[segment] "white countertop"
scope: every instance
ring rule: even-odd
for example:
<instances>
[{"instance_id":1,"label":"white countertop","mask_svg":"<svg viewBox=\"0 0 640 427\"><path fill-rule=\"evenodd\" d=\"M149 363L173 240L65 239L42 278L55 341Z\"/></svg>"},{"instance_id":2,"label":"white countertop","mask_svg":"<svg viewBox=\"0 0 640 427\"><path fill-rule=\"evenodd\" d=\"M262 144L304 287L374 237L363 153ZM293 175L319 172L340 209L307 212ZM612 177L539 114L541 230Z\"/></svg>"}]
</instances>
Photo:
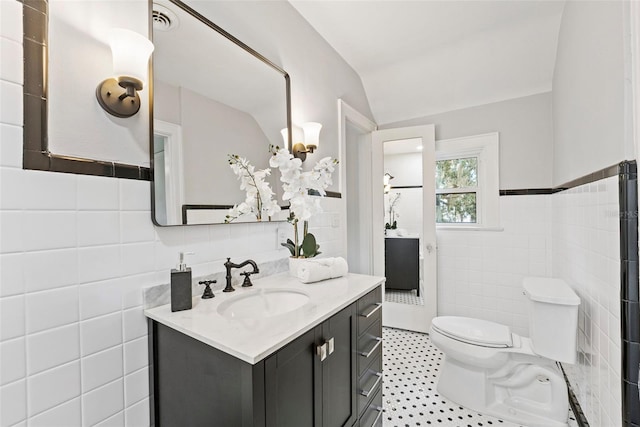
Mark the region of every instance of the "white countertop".
<instances>
[{"instance_id":1,"label":"white countertop","mask_svg":"<svg viewBox=\"0 0 640 427\"><path fill-rule=\"evenodd\" d=\"M171 312L169 304L145 310L145 315L150 318L251 364L255 364L272 353L330 317L384 282L384 277L350 274L344 277L308 284L303 284L295 278L283 273L255 280L252 288L237 287L235 292L225 293L218 291L213 299L203 300L198 296L193 298L193 309L183 311ZM218 307L223 303L237 297L259 292L263 289L277 289L280 288L289 289L303 292L309 296L309 302L296 310L270 317L260 318L230 319L218 313Z\"/></svg>"}]
</instances>

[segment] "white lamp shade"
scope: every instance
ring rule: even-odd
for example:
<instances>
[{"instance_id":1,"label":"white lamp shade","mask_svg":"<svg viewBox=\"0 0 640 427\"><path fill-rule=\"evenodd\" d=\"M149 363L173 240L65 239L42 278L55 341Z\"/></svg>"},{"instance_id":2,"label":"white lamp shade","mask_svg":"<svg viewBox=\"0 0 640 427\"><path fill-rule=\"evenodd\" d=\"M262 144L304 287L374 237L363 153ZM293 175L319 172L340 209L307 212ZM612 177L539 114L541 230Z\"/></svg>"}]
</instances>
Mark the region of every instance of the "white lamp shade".
<instances>
[{"instance_id":1,"label":"white lamp shade","mask_svg":"<svg viewBox=\"0 0 640 427\"><path fill-rule=\"evenodd\" d=\"M300 143L304 143L304 137L303 128L302 130L299 126L293 125L292 126L292 136L293 144Z\"/></svg>"},{"instance_id":2,"label":"white lamp shade","mask_svg":"<svg viewBox=\"0 0 640 427\"><path fill-rule=\"evenodd\" d=\"M319 144L319 136L322 126L320 123L312 122L307 122L302 125L304 133L304 142L306 146L313 146L317 148Z\"/></svg>"},{"instance_id":3,"label":"white lamp shade","mask_svg":"<svg viewBox=\"0 0 640 427\"><path fill-rule=\"evenodd\" d=\"M150 40L138 33L130 30L119 28L115 28L110 31L109 38L109 43L112 51L113 67L115 77L125 76L132 77L146 83L148 76L148 61L154 47Z\"/></svg>"},{"instance_id":4,"label":"white lamp shade","mask_svg":"<svg viewBox=\"0 0 640 427\"><path fill-rule=\"evenodd\" d=\"M287 148L288 146L288 128L284 128L280 131L283 138L284 143L284 147Z\"/></svg>"}]
</instances>

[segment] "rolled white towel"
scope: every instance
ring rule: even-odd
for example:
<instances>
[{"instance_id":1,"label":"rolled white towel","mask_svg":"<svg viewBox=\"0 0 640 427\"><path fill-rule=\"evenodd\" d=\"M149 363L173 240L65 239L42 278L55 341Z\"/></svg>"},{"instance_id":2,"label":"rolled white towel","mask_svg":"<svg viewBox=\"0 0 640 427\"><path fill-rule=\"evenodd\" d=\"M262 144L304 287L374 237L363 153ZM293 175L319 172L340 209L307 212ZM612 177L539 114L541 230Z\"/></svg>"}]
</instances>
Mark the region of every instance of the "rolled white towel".
<instances>
[{"instance_id":1,"label":"rolled white towel","mask_svg":"<svg viewBox=\"0 0 640 427\"><path fill-rule=\"evenodd\" d=\"M348 266L346 260L340 257L335 258L328 258L313 260L305 260L298 270L298 277L301 282L306 283L311 283L343 276L348 273Z\"/></svg>"}]
</instances>

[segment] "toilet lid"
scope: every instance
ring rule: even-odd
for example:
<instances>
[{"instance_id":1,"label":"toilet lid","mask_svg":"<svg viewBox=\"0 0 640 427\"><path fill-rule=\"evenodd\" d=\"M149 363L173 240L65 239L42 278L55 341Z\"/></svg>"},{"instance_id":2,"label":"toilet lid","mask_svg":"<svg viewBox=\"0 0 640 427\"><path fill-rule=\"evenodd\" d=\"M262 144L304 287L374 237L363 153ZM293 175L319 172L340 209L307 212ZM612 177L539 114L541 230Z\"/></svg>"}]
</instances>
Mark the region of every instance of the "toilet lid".
<instances>
[{"instance_id":1,"label":"toilet lid","mask_svg":"<svg viewBox=\"0 0 640 427\"><path fill-rule=\"evenodd\" d=\"M432 327L437 331L444 335L454 339L472 344L486 347L505 348L512 346L512 338L510 328L504 325L484 320L464 317L448 316L437 317L432 320Z\"/></svg>"}]
</instances>

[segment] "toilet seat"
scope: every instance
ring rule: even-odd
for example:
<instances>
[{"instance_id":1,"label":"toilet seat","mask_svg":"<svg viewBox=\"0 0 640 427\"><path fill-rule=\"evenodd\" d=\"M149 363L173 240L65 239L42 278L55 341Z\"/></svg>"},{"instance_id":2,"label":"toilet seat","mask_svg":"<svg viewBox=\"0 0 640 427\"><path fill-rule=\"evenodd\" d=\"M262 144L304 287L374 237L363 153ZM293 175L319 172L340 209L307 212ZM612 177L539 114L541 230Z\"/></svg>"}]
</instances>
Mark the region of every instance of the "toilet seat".
<instances>
[{"instance_id":1,"label":"toilet seat","mask_svg":"<svg viewBox=\"0 0 640 427\"><path fill-rule=\"evenodd\" d=\"M452 316L441 316L433 319L432 324L432 328L439 333L452 339L473 345L491 348L509 348L513 346L512 334L509 327L497 323L484 320L464 317Z\"/></svg>"}]
</instances>

